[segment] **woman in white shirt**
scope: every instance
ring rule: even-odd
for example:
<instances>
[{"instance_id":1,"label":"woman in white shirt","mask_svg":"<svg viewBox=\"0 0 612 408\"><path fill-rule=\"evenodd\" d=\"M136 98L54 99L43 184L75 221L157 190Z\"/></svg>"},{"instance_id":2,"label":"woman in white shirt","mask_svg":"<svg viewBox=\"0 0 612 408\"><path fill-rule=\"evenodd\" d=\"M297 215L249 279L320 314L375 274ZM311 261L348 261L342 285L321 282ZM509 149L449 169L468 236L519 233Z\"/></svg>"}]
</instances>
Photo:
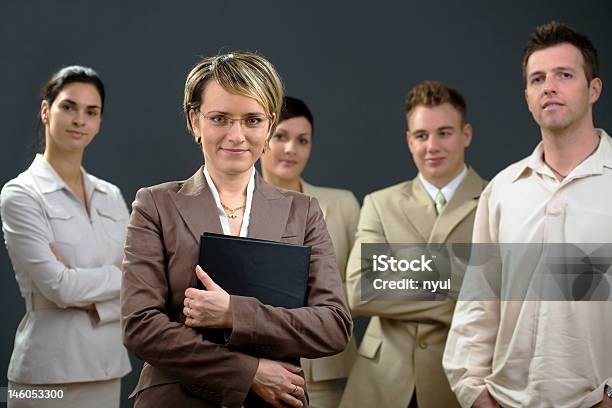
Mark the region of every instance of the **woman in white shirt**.
<instances>
[{"instance_id":1,"label":"woman in white shirt","mask_svg":"<svg viewBox=\"0 0 612 408\"><path fill-rule=\"evenodd\" d=\"M120 378L130 371L129 359L121 341L119 305L121 266L128 214L127 206L118 188L85 172L81 165L85 149L99 131L104 105L104 87L96 72L90 68L79 66L68 66L59 71L44 85L40 113L45 143L44 154L37 154L29 168L3 187L0 199L3 232L7 248L27 311L18 328L8 372L8 407L119 407Z\"/></svg>"},{"instance_id":2,"label":"woman in white shirt","mask_svg":"<svg viewBox=\"0 0 612 408\"><path fill-rule=\"evenodd\" d=\"M262 172L265 180L279 187L304 193L317 199L321 207L333 245L339 272L344 283L346 264L353 243L359 217L360 207L353 193L347 190L316 186L306 183L301 177L311 153L314 124L314 119L310 110L302 100L288 96L284 98L278 125L270 141L269 148L261 157ZM334 356L311 360L303 358L301 363L303 367L312 408L334 408L338 406L343 392L343 379L347 378L356 356L356 343L352 339L344 351Z\"/></svg>"}]
</instances>

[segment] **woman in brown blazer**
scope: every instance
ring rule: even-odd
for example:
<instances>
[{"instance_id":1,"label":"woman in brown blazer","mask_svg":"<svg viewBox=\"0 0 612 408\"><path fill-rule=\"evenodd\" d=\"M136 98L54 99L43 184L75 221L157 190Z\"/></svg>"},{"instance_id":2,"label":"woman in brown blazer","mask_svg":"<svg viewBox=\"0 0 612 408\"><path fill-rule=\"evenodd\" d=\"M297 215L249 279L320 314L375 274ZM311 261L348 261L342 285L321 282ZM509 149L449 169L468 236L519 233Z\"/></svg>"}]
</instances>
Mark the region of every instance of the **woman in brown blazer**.
<instances>
[{"instance_id":1,"label":"woman in brown blazer","mask_svg":"<svg viewBox=\"0 0 612 408\"><path fill-rule=\"evenodd\" d=\"M188 127L202 148L205 164L188 180L163 184L138 190L128 228L121 297L125 346L145 362L136 391L136 407L195 407L308 406L301 369L281 360L322 357L343 351L350 337L352 322L345 301L332 246L317 200L298 193L278 189L264 182L254 167L275 128L283 97L281 81L273 66L262 56L252 53L236 52L204 59L193 68L186 80L184 106ZM263 304L256 299L228 294L197 266L200 235L206 231L311 246L311 255L306 307L294 309L277 308ZM194 327L225 328L225 344L217 344L204 339ZM207 291L195 289L197 278L207 287Z\"/></svg>"}]
</instances>

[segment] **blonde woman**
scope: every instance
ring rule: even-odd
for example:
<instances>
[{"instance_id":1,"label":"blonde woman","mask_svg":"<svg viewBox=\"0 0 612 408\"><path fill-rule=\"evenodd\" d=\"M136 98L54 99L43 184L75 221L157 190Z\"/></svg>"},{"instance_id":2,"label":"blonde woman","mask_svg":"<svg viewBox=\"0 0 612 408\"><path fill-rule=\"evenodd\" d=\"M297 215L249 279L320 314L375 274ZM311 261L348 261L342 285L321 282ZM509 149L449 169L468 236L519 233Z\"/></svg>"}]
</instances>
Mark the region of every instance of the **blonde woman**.
<instances>
[{"instance_id":1,"label":"blonde woman","mask_svg":"<svg viewBox=\"0 0 612 408\"><path fill-rule=\"evenodd\" d=\"M289 190L301 192L314 197L319 201L334 247L338 268L344 283L346 263L353 243L360 210L358 202L352 192L345 190L315 186L306 183L301 177L311 153L314 124L314 119L310 110L302 100L287 96L284 100L278 125L270 141L270 147L261 157L262 172L265 180L277 186ZM347 378L356 355L355 341L351 341L346 349L338 355L313 360L307 359L302 360L310 401L310 406L314 408L338 408L343 391L343 379Z\"/></svg>"},{"instance_id":2,"label":"blonde woman","mask_svg":"<svg viewBox=\"0 0 612 408\"><path fill-rule=\"evenodd\" d=\"M81 166L85 149L99 131L104 107L104 86L94 70L80 66L69 66L58 71L44 86L40 112L45 144L44 153L37 155L29 168L4 186L0 197L4 238L27 311L18 328L8 371L8 407L118 407L120 403L120 378L130 371L129 359L121 341L119 302L123 248L128 217L127 207L118 188L87 173Z\"/></svg>"},{"instance_id":3,"label":"blonde woman","mask_svg":"<svg viewBox=\"0 0 612 408\"><path fill-rule=\"evenodd\" d=\"M298 362L301 357L316 358L337 353L344 349L351 335L352 326L328 233L317 200L301 194L280 190L265 182L253 168L276 126L283 94L280 78L271 63L259 54L245 52L232 53L203 59L190 71L185 84L184 110L189 129L202 149L205 164L189 179L141 189L136 196L128 230L122 297L124 340L127 347L145 362L136 392L135 407L219 407L308 406L303 374L299 365L282 362L288 360ZM197 265L200 235L205 231L311 246L307 307L286 309L264 305L256 299L228 294ZM219 345L204 339L193 327L224 328L226 344ZM208 290L195 289L198 278Z\"/></svg>"}]
</instances>

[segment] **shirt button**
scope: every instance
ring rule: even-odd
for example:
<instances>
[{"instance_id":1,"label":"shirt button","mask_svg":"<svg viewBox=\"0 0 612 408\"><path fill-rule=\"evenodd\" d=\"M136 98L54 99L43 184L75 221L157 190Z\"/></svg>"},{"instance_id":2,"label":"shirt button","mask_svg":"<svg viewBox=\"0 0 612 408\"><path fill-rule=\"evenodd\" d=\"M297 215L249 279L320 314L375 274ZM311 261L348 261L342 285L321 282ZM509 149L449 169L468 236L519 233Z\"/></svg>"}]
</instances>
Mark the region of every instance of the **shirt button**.
<instances>
[{"instance_id":1,"label":"shirt button","mask_svg":"<svg viewBox=\"0 0 612 408\"><path fill-rule=\"evenodd\" d=\"M551 204L547 206L545 211L547 215L554 215L554 216L562 214L563 210L561 206Z\"/></svg>"},{"instance_id":2,"label":"shirt button","mask_svg":"<svg viewBox=\"0 0 612 408\"><path fill-rule=\"evenodd\" d=\"M422 340L422 341L419 342L419 347L422 349L426 349L428 346L427 342Z\"/></svg>"}]
</instances>

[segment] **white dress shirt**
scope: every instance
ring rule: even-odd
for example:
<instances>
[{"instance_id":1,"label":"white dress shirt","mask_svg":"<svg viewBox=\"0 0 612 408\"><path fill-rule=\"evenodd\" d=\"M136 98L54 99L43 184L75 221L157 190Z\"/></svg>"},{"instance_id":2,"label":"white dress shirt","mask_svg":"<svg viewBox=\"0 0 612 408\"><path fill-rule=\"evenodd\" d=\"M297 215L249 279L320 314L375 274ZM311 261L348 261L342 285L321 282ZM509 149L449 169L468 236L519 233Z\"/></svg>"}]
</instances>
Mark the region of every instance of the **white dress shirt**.
<instances>
[{"instance_id":1,"label":"white dress shirt","mask_svg":"<svg viewBox=\"0 0 612 408\"><path fill-rule=\"evenodd\" d=\"M225 235L231 235L231 232L227 215L222 205L218 191L205 165L204 168L204 174L207 182L210 188L216 204L222 228ZM248 233L248 226L250 218L252 199L254 190L255 178L255 169L252 167L252 173L247 186L247 196L244 210L243 219L239 235L241 237L246 237Z\"/></svg>"},{"instance_id":2,"label":"white dress shirt","mask_svg":"<svg viewBox=\"0 0 612 408\"><path fill-rule=\"evenodd\" d=\"M466 166L464 163L463 169L460 173L447 184L440 189L429 182L425 179L421 173L418 174L419 179L425 188L428 194L432 199L432 201L436 202L436 196L439 191L443 194L447 203L450 201L456 190L467 175L468 171Z\"/></svg>"},{"instance_id":3,"label":"white dress shirt","mask_svg":"<svg viewBox=\"0 0 612 408\"><path fill-rule=\"evenodd\" d=\"M443 364L451 385L463 407L469 407L485 388L503 407L592 407L602 400L604 385L612 383L612 303L604 301L503 300L499 301L481 300L459 301L456 307L444 354ZM596 152L581 163L562 181L558 181L543 160L543 145L539 144L531 156L502 170L489 184L481 195L474 226L473 243L526 243L537 249L547 243L569 243L577 245L612 243L612 138L599 129L600 143ZM528 260L518 256L507 257L502 254L501 277L504 282L517 283L531 270L520 266Z\"/></svg>"},{"instance_id":4,"label":"white dress shirt","mask_svg":"<svg viewBox=\"0 0 612 408\"><path fill-rule=\"evenodd\" d=\"M119 299L121 272L117 266L122 262L128 215L127 207L117 187L88 174L83 170L85 192L89 206L89 215L81 203L42 155L37 155L29 168L2 188L0 203L4 238L22 296L25 300L27 311L18 328L8 372L8 379L14 382L32 384L96 381L119 378L131 370L126 350L123 346L120 326ZM51 243L61 255L66 265L58 260L50 248ZM93 304L97 311L90 312L77 308Z\"/></svg>"}]
</instances>

